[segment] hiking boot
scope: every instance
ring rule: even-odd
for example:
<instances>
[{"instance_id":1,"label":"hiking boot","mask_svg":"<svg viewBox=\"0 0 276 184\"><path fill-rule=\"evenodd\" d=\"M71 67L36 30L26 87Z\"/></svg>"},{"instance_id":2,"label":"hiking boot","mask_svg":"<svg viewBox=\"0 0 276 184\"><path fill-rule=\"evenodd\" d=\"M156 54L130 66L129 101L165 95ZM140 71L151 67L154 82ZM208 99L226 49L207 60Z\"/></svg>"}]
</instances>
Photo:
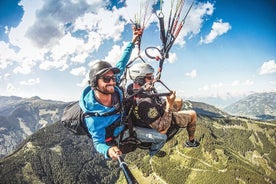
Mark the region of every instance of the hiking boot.
<instances>
[{"instance_id":1,"label":"hiking boot","mask_svg":"<svg viewBox=\"0 0 276 184\"><path fill-rule=\"evenodd\" d=\"M154 156L158 157L162 157L166 156L166 152L161 150L159 150Z\"/></svg>"},{"instance_id":2,"label":"hiking boot","mask_svg":"<svg viewBox=\"0 0 276 184\"><path fill-rule=\"evenodd\" d=\"M200 144L197 140L193 140L193 141L188 140L187 142L186 140L185 147L192 148L198 147Z\"/></svg>"}]
</instances>

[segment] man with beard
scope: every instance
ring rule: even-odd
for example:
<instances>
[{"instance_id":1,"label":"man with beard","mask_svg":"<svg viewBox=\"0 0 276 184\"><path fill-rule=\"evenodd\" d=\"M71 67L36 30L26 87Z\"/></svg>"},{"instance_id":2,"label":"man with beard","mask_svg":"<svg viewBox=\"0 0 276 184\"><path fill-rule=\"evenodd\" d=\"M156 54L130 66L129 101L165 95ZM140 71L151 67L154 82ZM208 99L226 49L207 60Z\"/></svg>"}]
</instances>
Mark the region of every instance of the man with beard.
<instances>
[{"instance_id":1,"label":"man with beard","mask_svg":"<svg viewBox=\"0 0 276 184\"><path fill-rule=\"evenodd\" d=\"M125 127L121 124L123 115L122 107L123 93L121 89L116 85L120 78L122 76L132 52L134 46L138 39L142 34L142 30L133 28L133 35L132 42L129 43L125 49L121 58L116 65L116 67L112 67L111 64L105 61L101 61L94 63L91 67L89 75L89 83L90 85L83 90L79 103L81 108L85 114L93 114L93 116L85 116L85 124L92 139L96 150L107 158L117 159L117 156L122 154L122 151L117 147L116 139ZM140 138L144 140L159 142L151 151L154 155L164 144L166 140L166 136L156 132L156 137L154 132L147 132L151 129L144 129L140 131L136 130L138 140ZM145 135L149 135L151 137L145 137ZM144 135L141 137L138 135Z\"/></svg>"},{"instance_id":2,"label":"man with beard","mask_svg":"<svg viewBox=\"0 0 276 184\"><path fill-rule=\"evenodd\" d=\"M94 63L91 67L89 75L89 83L90 85L83 90L81 98L79 102L80 106L84 113L91 114L96 114L92 116L85 117L85 124L91 136L96 150L107 158L111 158L115 159L121 152L114 142L112 138L118 136L124 128L123 126L119 126L122 114L121 109L121 105L123 97L122 91L116 86L116 82L117 78L116 74L120 73L120 69L116 67L112 67L111 64L105 61L101 61ZM126 64L131 54L132 48L135 42L130 42L124 52L123 56L119 62L120 63Z\"/></svg>"}]
</instances>

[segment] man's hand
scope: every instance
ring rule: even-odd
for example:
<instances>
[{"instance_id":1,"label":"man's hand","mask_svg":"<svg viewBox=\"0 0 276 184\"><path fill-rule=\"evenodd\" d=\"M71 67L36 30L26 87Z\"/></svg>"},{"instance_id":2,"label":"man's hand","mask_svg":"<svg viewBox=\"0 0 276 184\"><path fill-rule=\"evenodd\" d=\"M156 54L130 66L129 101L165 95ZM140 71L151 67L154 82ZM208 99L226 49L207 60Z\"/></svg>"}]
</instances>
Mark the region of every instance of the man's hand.
<instances>
[{"instance_id":1,"label":"man's hand","mask_svg":"<svg viewBox=\"0 0 276 184\"><path fill-rule=\"evenodd\" d=\"M166 101L167 101L166 106L166 110L168 110L172 108L175 100L176 98L176 93L174 90L173 93L169 96L167 96Z\"/></svg>"},{"instance_id":2,"label":"man's hand","mask_svg":"<svg viewBox=\"0 0 276 184\"><path fill-rule=\"evenodd\" d=\"M145 92L146 91L150 91L154 86L153 87L153 82L146 82L143 87L144 87Z\"/></svg>"},{"instance_id":3,"label":"man's hand","mask_svg":"<svg viewBox=\"0 0 276 184\"><path fill-rule=\"evenodd\" d=\"M170 127L169 125L165 130L158 132L161 134L166 134L168 130Z\"/></svg>"},{"instance_id":4,"label":"man's hand","mask_svg":"<svg viewBox=\"0 0 276 184\"><path fill-rule=\"evenodd\" d=\"M133 35L132 42L133 43L135 43L140 40L138 39L141 37L143 33L143 29L141 28L139 28L139 29L134 26L132 26Z\"/></svg>"},{"instance_id":5,"label":"man's hand","mask_svg":"<svg viewBox=\"0 0 276 184\"><path fill-rule=\"evenodd\" d=\"M117 159L118 155L121 155L122 153L118 147L117 146L113 146L108 149L108 153L109 157L113 159L113 160L116 159Z\"/></svg>"}]
</instances>

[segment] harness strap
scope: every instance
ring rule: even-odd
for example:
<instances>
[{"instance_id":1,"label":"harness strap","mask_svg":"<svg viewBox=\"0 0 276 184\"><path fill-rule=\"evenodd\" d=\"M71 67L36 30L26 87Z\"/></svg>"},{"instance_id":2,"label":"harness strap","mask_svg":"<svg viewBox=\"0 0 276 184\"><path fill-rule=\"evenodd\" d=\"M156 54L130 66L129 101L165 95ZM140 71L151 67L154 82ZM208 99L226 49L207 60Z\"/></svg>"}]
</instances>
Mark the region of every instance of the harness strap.
<instances>
[{"instance_id":1,"label":"harness strap","mask_svg":"<svg viewBox=\"0 0 276 184\"><path fill-rule=\"evenodd\" d=\"M129 116L127 122L130 136L132 137L136 134L135 133L133 129L133 123L130 117ZM132 108L131 107L130 111L131 113L133 109L133 105Z\"/></svg>"},{"instance_id":2,"label":"harness strap","mask_svg":"<svg viewBox=\"0 0 276 184\"><path fill-rule=\"evenodd\" d=\"M119 102L114 105L115 109L113 111L109 112L108 112L101 114L97 112L87 112L83 113L84 118L92 116L109 116L115 114L119 112L121 112L122 108L122 101L124 101L120 98L120 94L118 93L116 93L118 97L119 101Z\"/></svg>"},{"instance_id":3,"label":"harness strap","mask_svg":"<svg viewBox=\"0 0 276 184\"><path fill-rule=\"evenodd\" d=\"M128 129L129 131L129 137L136 137L136 135L133 128L133 124L132 120L130 116L132 111L134 107L134 105L132 105L131 108L130 108L127 116L125 116L124 121L125 124L127 124L127 128L125 128L125 130L121 132L119 136L120 136L119 139L119 143L122 141L124 133L124 131Z\"/></svg>"}]
</instances>

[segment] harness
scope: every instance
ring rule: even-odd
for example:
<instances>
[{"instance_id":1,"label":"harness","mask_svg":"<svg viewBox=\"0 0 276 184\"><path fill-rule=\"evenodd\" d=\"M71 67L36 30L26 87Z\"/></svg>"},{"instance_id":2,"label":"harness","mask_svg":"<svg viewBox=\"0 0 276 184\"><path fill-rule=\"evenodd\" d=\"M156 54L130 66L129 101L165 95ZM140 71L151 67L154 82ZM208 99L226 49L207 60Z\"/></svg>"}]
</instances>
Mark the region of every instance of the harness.
<instances>
[{"instance_id":1,"label":"harness","mask_svg":"<svg viewBox=\"0 0 276 184\"><path fill-rule=\"evenodd\" d=\"M123 101L123 105L126 109L127 115L123 117L122 123L123 122L126 126L125 132L127 130L129 131L129 135L130 136L125 139L123 139L124 134L124 130L120 135L119 142L118 144L120 149L123 153L133 152L136 148L146 149L150 148L151 144L152 143L148 143L142 142L137 138L136 133L134 130L134 126L136 126L139 124L132 118L133 116L133 112L135 112L135 108L137 107L137 103L135 102L138 102L140 98L149 98L160 99L159 96L160 94L156 93L152 91L152 94L147 94L146 95L144 86L142 86L139 90L135 91L127 91L130 92L127 96ZM150 126L145 123L143 127L151 128ZM163 93L160 95L167 95L172 93ZM138 125L141 126L141 125L142 124Z\"/></svg>"},{"instance_id":2,"label":"harness","mask_svg":"<svg viewBox=\"0 0 276 184\"><path fill-rule=\"evenodd\" d=\"M95 116L99 116L103 117L112 115L117 114L121 114L123 113L123 109L122 100L124 99L120 99L120 97L119 93L116 93L118 100L118 101L114 106L114 110L109 112L104 112L106 113L101 114L97 112L93 112L85 113L84 114L85 119L86 117ZM121 119L116 120L118 121L112 123L112 124L105 128L106 133L105 142L109 145L115 145L115 141L114 139L115 137L113 135L115 128L121 125Z\"/></svg>"}]
</instances>

